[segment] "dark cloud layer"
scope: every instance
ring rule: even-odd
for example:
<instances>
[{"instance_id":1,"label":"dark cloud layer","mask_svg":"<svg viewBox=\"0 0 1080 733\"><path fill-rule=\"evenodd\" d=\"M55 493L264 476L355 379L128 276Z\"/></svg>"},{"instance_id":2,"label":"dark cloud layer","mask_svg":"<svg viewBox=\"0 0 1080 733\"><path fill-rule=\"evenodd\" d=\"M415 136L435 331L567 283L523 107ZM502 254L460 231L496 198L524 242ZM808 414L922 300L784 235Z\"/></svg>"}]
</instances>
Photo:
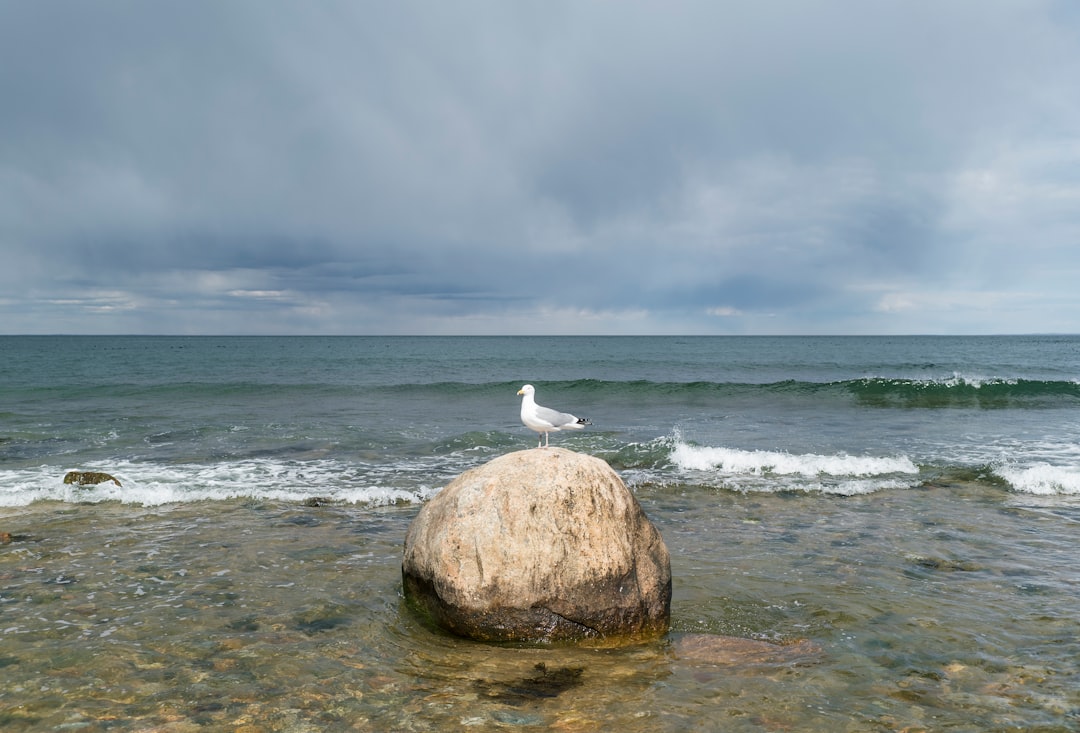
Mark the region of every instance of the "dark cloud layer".
<instances>
[{"instance_id":1,"label":"dark cloud layer","mask_svg":"<svg viewBox=\"0 0 1080 733\"><path fill-rule=\"evenodd\" d=\"M1080 97L1080 18L1070 2L736 3L695 2L231 3L57 2L0 4L0 252L0 333L855 333L1075 331L1080 311L1075 285L1080 268Z\"/></svg>"}]
</instances>

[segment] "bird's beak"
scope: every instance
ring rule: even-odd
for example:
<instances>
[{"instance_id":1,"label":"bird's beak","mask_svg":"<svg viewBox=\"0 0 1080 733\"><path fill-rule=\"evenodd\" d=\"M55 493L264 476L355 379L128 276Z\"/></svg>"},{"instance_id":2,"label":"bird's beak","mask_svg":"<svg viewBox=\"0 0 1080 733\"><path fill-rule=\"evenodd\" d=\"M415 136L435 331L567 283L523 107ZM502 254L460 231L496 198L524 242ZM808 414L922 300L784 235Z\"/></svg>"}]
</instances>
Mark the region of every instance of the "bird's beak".
<instances>
[{"instance_id":1,"label":"bird's beak","mask_svg":"<svg viewBox=\"0 0 1080 733\"><path fill-rule=\"evenodd\" d=\"M524 394L523 390L519 389L517 392L517 395L522 395Z\"/></svg>"}]
</instances>

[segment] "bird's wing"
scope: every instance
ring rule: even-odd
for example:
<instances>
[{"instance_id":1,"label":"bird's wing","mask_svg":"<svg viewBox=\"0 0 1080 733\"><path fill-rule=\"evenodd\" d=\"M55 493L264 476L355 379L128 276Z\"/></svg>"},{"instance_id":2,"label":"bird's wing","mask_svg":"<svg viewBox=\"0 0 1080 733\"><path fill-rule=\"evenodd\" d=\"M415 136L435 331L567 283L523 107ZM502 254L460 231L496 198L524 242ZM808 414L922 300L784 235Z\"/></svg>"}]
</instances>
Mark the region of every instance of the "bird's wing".
<instances>
[{"instance_id":1,"label":"bird's wing","mask_svg":"<svg viewBox=\"0 0 1080 733\"><path fill-rule=\"evenodd\" d=\"M557 428L578 423L578 418L571 414L563 413L549 408L537 405L535 415L537 418L546 422Z\"/></svg>"}]
</instances>

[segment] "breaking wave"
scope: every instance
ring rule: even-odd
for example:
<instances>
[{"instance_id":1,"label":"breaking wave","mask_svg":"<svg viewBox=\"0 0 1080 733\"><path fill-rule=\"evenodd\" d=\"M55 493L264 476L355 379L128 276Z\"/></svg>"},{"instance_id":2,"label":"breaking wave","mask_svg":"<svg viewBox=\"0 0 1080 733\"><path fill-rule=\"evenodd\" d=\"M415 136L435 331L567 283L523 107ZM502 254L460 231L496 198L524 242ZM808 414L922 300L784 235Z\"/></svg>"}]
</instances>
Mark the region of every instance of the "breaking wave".
<instances>
[{"instance_id":1,"label":"breaking wave","mask_svg":"<svg viewBox=\"0 0 1080 733\"><path fill-rule=\"evenodd\" d=\"M1013 489L1019 493L1047 496L1056 495L1080 495L1080 468L1056 466L1045 463L1038 463L1027 466L1004 465L993 468L993 473L1006 481Z\"/></svg>"},{"instance_id":2,"label":"breaking wave","mask_svg":"<svg viewBox=\"0 0 1080 733\"><path fill-rule=\"evenodd\" d=\"M37 501L55 501L69 503L97 503L113 501L147 506L204 501L245 499L301 502L315 500L381 506L425 501L437 492L442 484L417 483L416 475L427 475L437 479L443 472L438 466L397 464L391 467L344 463L336 460L284 461L268 459L254 459L203 465L167 465L123 462L106 466L82 466L89 469L107 471L121 481L122 487L108 482L90 486L63 484L64 472L48 466L0 472L0 507L24 506Z\"/></svg>"},{"instance_id":3,"label":"breaking wave","mask_svg":"<svg viewBox=\"0 0 1080 733\"><path fill-rule=\"evenodd\" d=\"M757 491L767 492L796 491L846 495L866 494L885 489L908 488L919 484L919 467L907 456L888 457L804 454L757 450L753 451L722 447L694 446L676 439L669 457L676 470L688 478L705 473L725 488L744 492Z\"/></svg>"}]
</instances>

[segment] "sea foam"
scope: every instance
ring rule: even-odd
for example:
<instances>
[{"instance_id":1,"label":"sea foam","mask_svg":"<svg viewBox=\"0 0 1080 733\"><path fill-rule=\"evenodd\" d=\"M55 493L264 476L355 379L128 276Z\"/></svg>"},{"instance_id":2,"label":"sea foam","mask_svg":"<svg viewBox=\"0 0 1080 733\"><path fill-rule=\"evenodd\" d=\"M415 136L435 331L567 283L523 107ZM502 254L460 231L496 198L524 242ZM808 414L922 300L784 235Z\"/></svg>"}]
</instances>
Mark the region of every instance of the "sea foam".
<instances>
[{"instance_id":1,"label":"sea foam","mask_svg":"<svg viewBox=\"0 0 1080 733\"><path fill-rule=\"evenodd\" d=\"M120 462L106 466L83 466L89 469L107 471L119 479L123 486L107 482L92 486L77 486L63 483L64 471L50 466L0 472L0 507L25 506L37 501L57 501L67 503L98 503L111 501L147 506L204 501L245 499L300 502L317 498L337 502L378 506L425 501L441 488L440 483L416 485L415 478L403 479L403 475L425 470L438 475L439 467L432 466L348 464L333 460L287 461L257 459L205 465L194 464L168 465L149 463Z\"/></svg>"},{"instance_id":2,"label":"sea foam","mask_svg":"<svg viewBox=\"0 0 1080 733\"><path fill-rule=\"evenodd\" d=\"M1040 495L1080 495L1080 468L1056 466L1045 463L1038 463L1033 465L1022 467L1009 464L995 467L994 473L1009 483L1016 492Z\"/></svg>"},{"instance_id":3,"label":"sea foam","mask_svg":"<svg viewBox=\"0 0 1080 733\"><path fill-rule=\"evenodd\" d=\"M677 440L670 454L670 460L680 471L713 473L728 487L743 491L810 491L849 495L871 493L882 489L911 487L910 477L919 475L919 467L907 456L892 457L804 454L793 454L779 451L745 450L724 447L696 446Z\"/></svg>"}]
</instances>

